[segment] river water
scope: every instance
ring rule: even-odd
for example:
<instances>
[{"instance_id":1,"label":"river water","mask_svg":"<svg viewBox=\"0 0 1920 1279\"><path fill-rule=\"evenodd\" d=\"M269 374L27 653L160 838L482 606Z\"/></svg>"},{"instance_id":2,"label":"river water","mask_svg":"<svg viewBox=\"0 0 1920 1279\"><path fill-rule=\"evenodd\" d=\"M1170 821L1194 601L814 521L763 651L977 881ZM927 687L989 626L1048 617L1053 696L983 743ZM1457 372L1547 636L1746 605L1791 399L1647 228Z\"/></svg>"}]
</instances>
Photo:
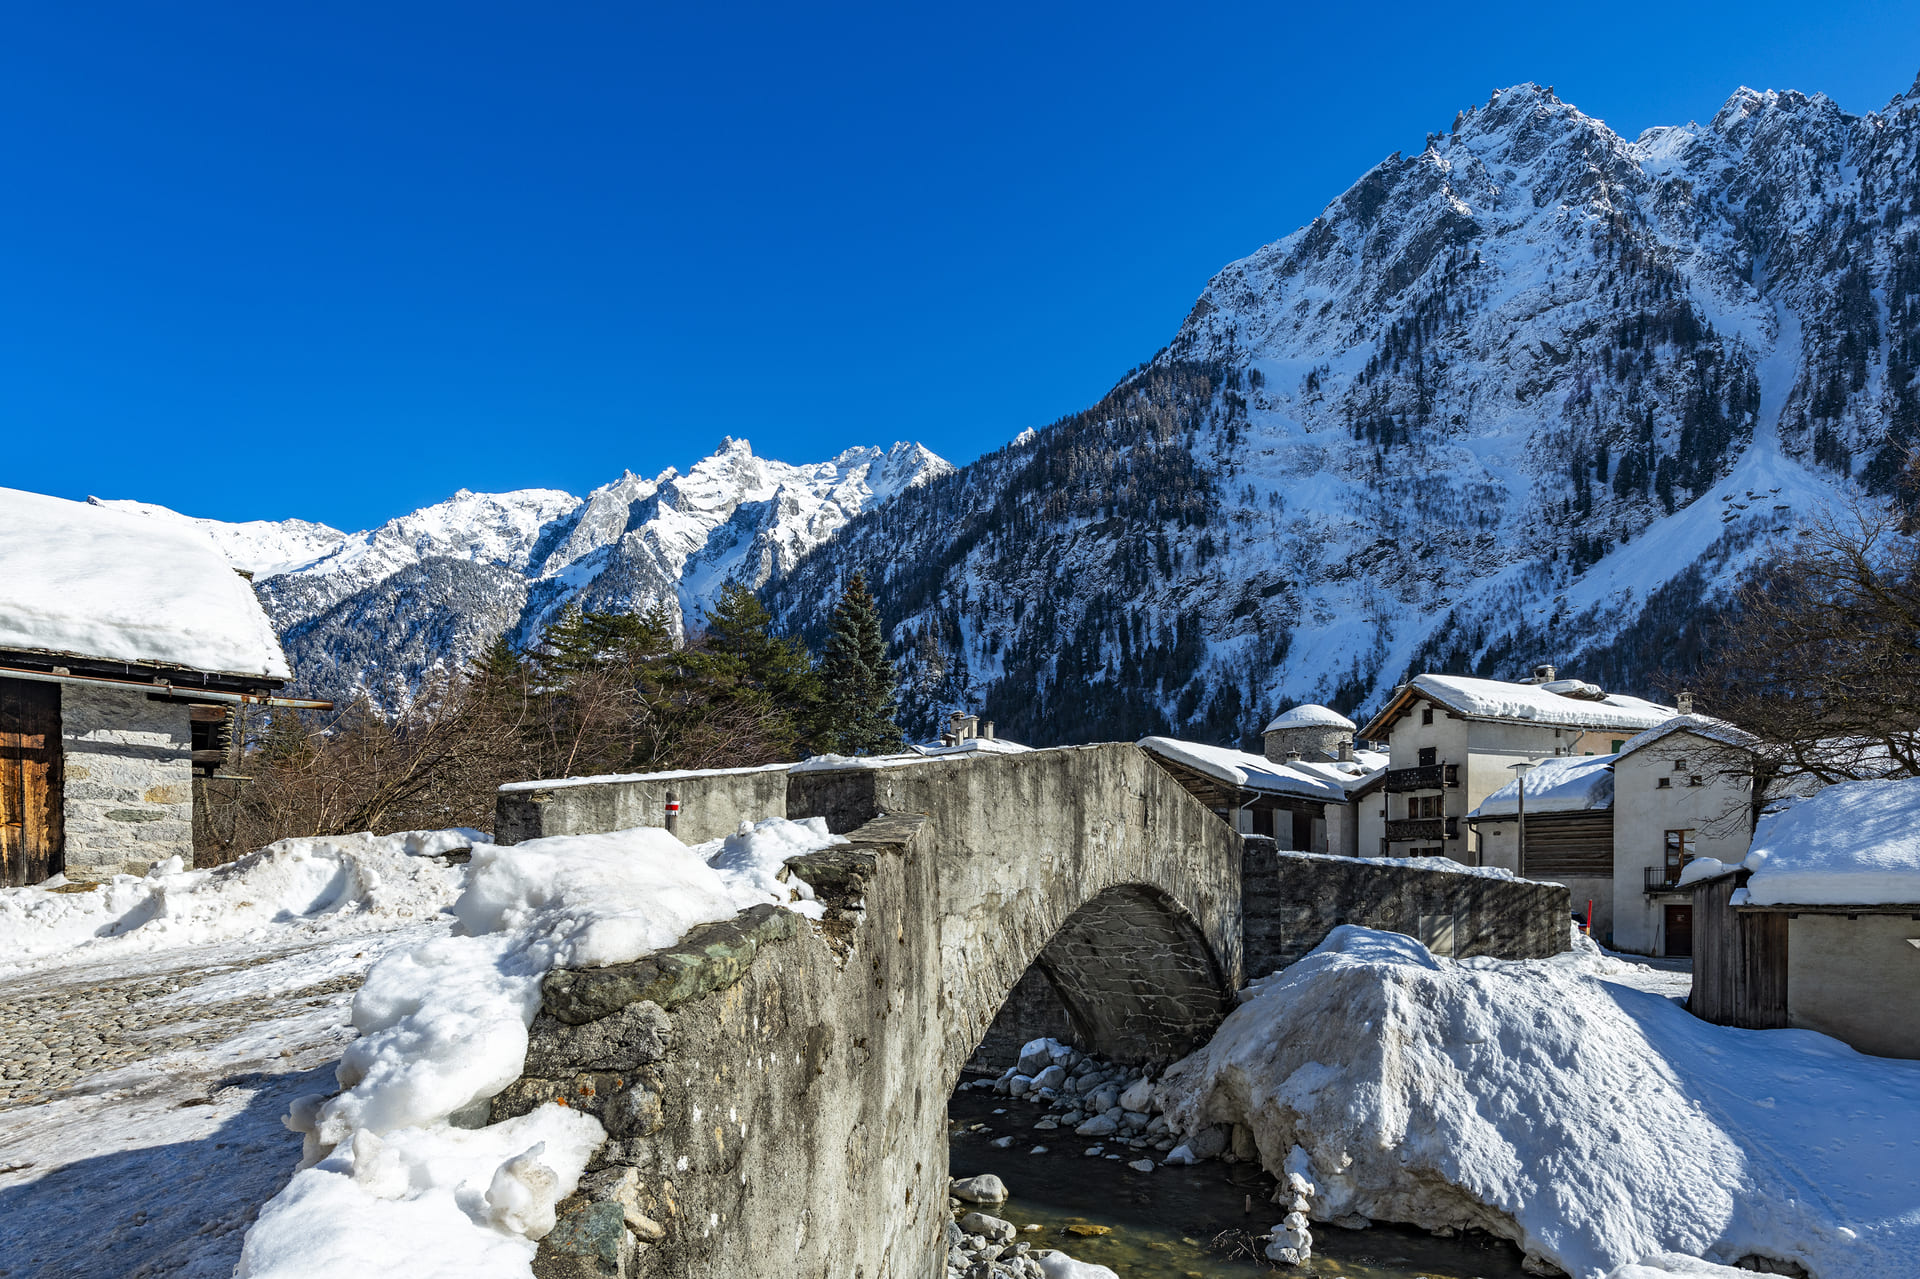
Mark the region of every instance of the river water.
<instances>
[{"instance_id":1,"label":"river water","mask_svg":"<svg viewBox=\"0 0 1920 1279\"><path fill-rule=\"evenodd\" d=\"M949 1103L950 1171L956 1178L992 1171L1006 1183L1013 1198L994 1212L1022 1227L1037 1223L1043 1230L1019 1236L1036 1247L1057 1247L1080 1259L1111 1267L1125 1279L1234 1279L1244 1276L1337 1276L1364 1279L1527 1279L1517 1248L1477 1232L1444 1239L1410 1227L1379 1225L1367 1230L1347 1230L1316 1222L1312 1227L1314 1255L1308 1266L1287 1272L1266 1261L1250 1238L1271 1228L1285 1212L1270 1201L1275 1182L1255 1165L1213 1161L1189 1167L1156 1167L1149 1174L1133 1171L1122 1161L1082 1154L1094 1142L1065 1130L1033 1131L1045 1108L982 1091L956 1093ZM1016 1138L1011 1149L995 1149L988 1143L1005 1135ZM1047 1154L1028 1154L1035 1145L1048 1146ZM1155 1153L1126 1151L1125 1159Z\"/></svg>"}]
</instances>

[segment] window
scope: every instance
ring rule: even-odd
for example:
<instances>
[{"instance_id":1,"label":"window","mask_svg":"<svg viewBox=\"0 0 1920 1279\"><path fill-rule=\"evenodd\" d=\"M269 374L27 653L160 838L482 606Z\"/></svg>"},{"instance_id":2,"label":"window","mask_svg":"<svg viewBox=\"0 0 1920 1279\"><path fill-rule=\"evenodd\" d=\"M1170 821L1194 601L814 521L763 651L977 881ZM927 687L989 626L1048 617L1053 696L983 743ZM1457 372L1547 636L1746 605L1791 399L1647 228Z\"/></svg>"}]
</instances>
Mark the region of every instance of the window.
<instances>
[{"instance_id":1,"label":"window","mask_svg":"<svg viewBox=\"0 0 1920 1279\"><path fill-rule=\"evenodd\" d=\"M1429 767L1437 764L1437 747L1423 747L1418 750L1418 766L1423 767Z\"/></svg>"},{"instance_id":2,"label":"window","mask_svg":"<svg viewBox=\"0 0 1920 1279\"><path fill-rule=\"evenodd\" d=\"M1625 743L1623 739L1612 739L1610 745L1610 753L1619 753L1623 747Z\"/></svg>"},{"instance_id":3,"label":"window","mask_svg":"<svg viewBox=\"0 0 1920 1279\"><path fill-rule=\"evenodd\" d=\"M1663 789L1671 788L1671 778L1663 776L1656 779L1656 788Z\"/></svg>"},{"instance_id":4,"label":"window","mask_svg":"<svg viewBox=\"0 0 1920 1279\"><path fill-rule=\"evenodd\" d=\"M1440 796L1414 796L1409 798L1409 817L1416 819L1426 819L1439 818L1444 815L1444 798Z\"/></svg>"},{"instance_id":5,"label":"window","mask_svg":"<svg viewBox=\"0 0 1920 1279\"><path fill-rule=\"evenodd\" d=\"M1419 847L1411 850L1411 856L1416 857L1440 857L1445 855L1444 848L1437 846L1433 847Z\"/></svg>"},{"instance_id":6,"label":"window","mask_svg":"<svg viewBox=\"0 0 1920 1279\"><path fill-rule=\"evenodd\" d=\"M1679 871L1694 857L1695 831L1691 829L1665 831L1665 864L1670 882L1677 880Z\"/></svg>"},{"instance_id":7,"label":"window","mask_svg":"<svg viewBox=\"0 0 1920 1279\"><path fill-rule=\"evenodd\" d=\"M1421 721L1423 726L1433 725L1434 719L1434 710L1430 707L1423 707Z\"/></svg>"},{"instance_id":8,"label":"window","mask_svg":"<svg viewBox=\"0 0 1920 1279\"><path fill-rule=\"evenodd\" d=\"M1701 786L1704 784L1702 775L1695 774L1689 776L1688 785L1695 787Z\"/></svg>"},{"instance_id":9,"label":"window","mask_svg":"<svg viewBox=\"0 0 1920 1279\"><path fill-rule=\"evenodd\" d=\"M1674 759L1673 764L1675 772L1685 771L1688 763L1684 757Z\"/></svg>"}]
</instances>

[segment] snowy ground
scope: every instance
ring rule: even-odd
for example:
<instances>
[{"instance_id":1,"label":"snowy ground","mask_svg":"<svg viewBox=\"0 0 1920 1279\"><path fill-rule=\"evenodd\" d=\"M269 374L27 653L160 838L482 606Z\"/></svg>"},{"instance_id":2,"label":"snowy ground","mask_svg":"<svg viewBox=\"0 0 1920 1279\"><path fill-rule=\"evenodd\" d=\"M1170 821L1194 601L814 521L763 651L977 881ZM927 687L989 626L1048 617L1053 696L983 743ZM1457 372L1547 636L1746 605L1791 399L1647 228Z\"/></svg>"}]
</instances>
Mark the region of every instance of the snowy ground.
<instances>
[{"instance_id":1,"label":"snowy ground","mask_svg":"<svg viewBox=\"0 0 1920 1279\"><path fill-rule=\"evenodd\" d=\"M292 1177L302 1140L279 1122L292 1098L333 1089L332 1069L352 1031L347 1017L353 993L375 959L449 931L451 919L424 923L410 920L390 930L265 948L250 942L218 942L10 976L0 1008L0 1056L9 1074L0 1113L0 1273L9 1279L173 1275L227 1279L254 1213Z\"/></svg>"}]
</instances>

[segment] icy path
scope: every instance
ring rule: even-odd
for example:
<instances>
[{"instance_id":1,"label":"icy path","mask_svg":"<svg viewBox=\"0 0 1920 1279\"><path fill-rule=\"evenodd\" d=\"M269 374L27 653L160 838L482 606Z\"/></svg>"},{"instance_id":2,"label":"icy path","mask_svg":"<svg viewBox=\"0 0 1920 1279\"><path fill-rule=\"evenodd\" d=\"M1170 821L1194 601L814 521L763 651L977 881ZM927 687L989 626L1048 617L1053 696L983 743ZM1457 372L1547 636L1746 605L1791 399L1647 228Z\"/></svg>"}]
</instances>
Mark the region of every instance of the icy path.
<instances>
[{"instance_id":1,"label":"icy path","mask_svg":"<svg viewBox=\"0 0 1920 1279\"><path fill-rule=\"evenodd\" d=\"M255 1211L284 1185L299 1162L300 1138L279 1123L293 1097L336 1089L331 1068L354 1033L347 1021L352 998L369 966L395 947L413 947L452 928L446 920L274 948L231 941L11 977L0 1006L0 1228L0 1275L8 1279L116 1276L229 1276Z\"/></svg>"}]
</instances>

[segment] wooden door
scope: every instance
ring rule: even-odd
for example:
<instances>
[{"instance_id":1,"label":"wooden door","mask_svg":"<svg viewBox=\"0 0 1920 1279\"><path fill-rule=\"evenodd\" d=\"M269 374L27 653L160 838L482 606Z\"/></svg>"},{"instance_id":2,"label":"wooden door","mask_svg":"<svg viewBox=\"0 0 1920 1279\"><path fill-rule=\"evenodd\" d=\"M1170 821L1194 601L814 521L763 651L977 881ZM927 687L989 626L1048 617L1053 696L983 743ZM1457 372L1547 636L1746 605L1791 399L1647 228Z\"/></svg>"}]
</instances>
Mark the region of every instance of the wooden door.
<instances>
[{"instance_id":1,"label":"wooden door","mask_svg":"<svg viewBox=\"0 0 1920 1279\"><path fill-rule=\"evenodd\" d=\"M1693 953L1692 942L1692 907L1688 905L1669 905L1664 908L1665 955L1671 957L1691 957Z\"/></svg>"},{"instance_id":2,"label":"wooden door","mask_svg":"<svg viewBox=\"0 0 1920 1279\"><path fill-rule=\"evenodd\" d=\"M19 886L39 882L64 869L62 759L59 685L0 677L0 885Z\"/></svg>"}]
</instances>

